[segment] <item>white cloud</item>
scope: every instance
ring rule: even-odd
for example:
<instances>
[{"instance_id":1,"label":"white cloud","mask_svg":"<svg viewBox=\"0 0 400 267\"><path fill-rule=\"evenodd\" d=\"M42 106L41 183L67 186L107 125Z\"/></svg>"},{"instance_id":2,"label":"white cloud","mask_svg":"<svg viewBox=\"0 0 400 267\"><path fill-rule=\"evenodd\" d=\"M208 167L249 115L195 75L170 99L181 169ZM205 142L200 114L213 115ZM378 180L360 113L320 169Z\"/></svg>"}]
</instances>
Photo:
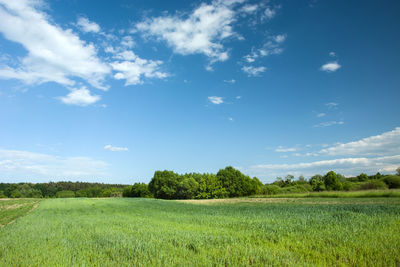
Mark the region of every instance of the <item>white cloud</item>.
<instances>
[{"instance_id":1,"label":"white cloud","mask_svg":"<svg viewBox=\"0 0 400 267\"><path fill-rule=\"evenodd\" d=\"M124 147L118 147L110 145L106 145L105 147L104 145L104 149L110 151L115 152L128 151L128 148Z\"/></svg>"},{"instance_id":2,"label":"white cloud","mask_svg":"<svg viewBox=\"0 0 400 267\"><path fill-rule=\"evenodd\" d=\"M364 157L352 158L344 158L301 163L287 164L267 164L250 166L245 172L253 176L269 178L269 181L273 181L275 176L283 176L290 173L296 176L302 174L306 176L311 176L318 173L324 174L331 170L347 176L357 175L363 172L369 173L384 172L382 173L394 172L400 163L400 155L392 155L394 156L389 156L369 158Z\"/></svg>"},{"instance_id":3,"label":"white cloud","mask_svg":"<svg viewBox=\"0 0 400 267\"><path fill-rule=\"evenodd\" d=\"M334 72L341 68L341 65L336 61L332 61L327 63L320 67L322 68L319 68L323 71L330 73L330 72Z\"/></svg>"},{"instance_id":4,"label":"white cloud","mask_svg":"<svg viewBox=\"0 0 400 267\"><path fill-rule=\"evenodd\" d=\"M398 154L400 151L400 127L398 127L393 130L382 134L365 138L358 141L335 145L335 146L323 149L319 152L322 154L326 154L331 156L342 155L359 155L363 156L380 155L380 156L385 155L385 156Z\"/></svg>"},{"instance_id":5,"label":"white cloud","mask_svg":"<svg viewBox=\"0 0 400 267\"><path fill-rule=\"evenodd\" d=\"M327 127L335 125L342 125L345 123L342 121L328 121L326 122L322 122L318 124L314 125L314 127Z\"/></svg>"},{"instance_id":6,"label":"white cloud","mask_svg":"<svg viewBox=\"0 0 400 267\"><path fill-rule=\"evenodd\" d=\"M131 85L142 84L143 82L142 77L151 78L158 78L160 79L168 77L168 74L159 70L160 66L163 62L158 60L157 61L142 59L134 54L132 51L124 51L117 53L114 57L121 60L115 61L110 64L115 72L114 78L118 80L122 79L126 80L125 85Z\"/></svg>"},{"instance_id":7,"label":"white cloud","mask_svg":"<svg viewBox=\"0 0 400 267\"><path fill-rule=\"evenodd\" d=\"M224 101L222 97L214 96L209 96L208 99L211 103L216 104L220 104L224 103Z\"/></svg>"},{"instance_id":8,"label":"white cloud","mask_svg":"<svg viewBox=\"0 0 400 267\"><path fill-rule=\"evenodd\" d=\"M339 104L334 102L331 102L327 103L324 105L331 109L332 108L336 108Z\"/></svg>"},{"instance_id":9,"label":"white cloud","mask_svg":"<svg viewBox=\"0 0 400 267\"><path fill-rule=\"evenodd\" d=\"M88 32L99 33L101 29L100 28L100 27L97 23L89 21L90 20L84 17L79 17L77 23L78 26L83 32L88 33Z\"/></svg>"},{"instance_id":10,"label":"white cloud","mask_svg":"<svg viewBox=\"0 0 400 267\"><path fill-rule=\"evenodd\" d=\"M249 77L253 77L258 76L262 73L266 71L267 68L262 66L260 67L247 66L243 66L242 69Z\"/></svg>"},{"instance_id":11,"label":"white cloud","mask_svg":"<svg viewBox=\"0 0 400 267\"><path fill-rule=\"evenodd\" d=\"M326 113L318 113L316 116L319 118L326 116Z\"/></svg>"},{"instance_id":12,"label":"white cloud","mask_svg":"<svg viewBox=\"0 0 400 267\"><path fill-rule=\"evenodd\" d=\"M25 183L28 180L34 182L47 182L51 179L63 180L67 179L71 180L88 179L95 177L98 179L101 177L110 176L107 172L109 165L105 161L97 160L87 157L64 157L18 150L8 150L0 148L0 171L2 179L7 179L2 182L10 182L10 179L24 179Z\"/></svg>"},{"instance_id":13,"label":"white cloud","mask_svg":"<svg viewBox=\"0 0 400 267\"><path fill-rule=\"evenodd\" d=\"M203 3L184 19L178 15L172 16L167 16L152 18L140 23L136 24L136 28L148 35L156 36L158 38L167 42L167 44L173 48L175 52L183 55L196 54L203 54L210 58L211 62L224 61L228 59L228 51L223 47L222 41L237 35L232 29L232 25L235 20L236 13L233 9L234 5L243 1L234 1L214 1L209 4Z\"/></svg>"},{"instance_id":14,"label":"white cloud","mask_svg":"<svg viewBox=\"0 0 400 267\"><path fill-rule=\"evenodd\" d=\"M278 34L280 35L270 36L268 41L264 44L262 48L256 50L253 48L251 53L245 56L244 57L245 61L249 63L251 63L255 62L258 58L267 56L272 55L277 55L282 53L283 52L283 48L281 46L285 40L286 40L287 36L286 34Z\"/></svg>"},{"instance_id":15,"label":"white cloud","mask_svg":"<svg viewBox=\"0 0 400 267\"><path fill-rule=\"evenodd\" d=\"M244 5L241 9L242 12L250 14L256 12L259 7L259 6L255 4L254 5L246 4L248 5Z\"/></svg>"},{"instance_id":16,"label":"white cloud","mask_svg":"<svg viewBox=\"0 0 400 267\"><path fill-rule=\"evenodd\" d=\"M230 79L232 80L222 80L226 83L230 83L233 84L237 81L234 79Z\"/></svg>"},{"instance_id":17,"label":"white cloud","mask_svg":"<svg viewBox=\"0 0 400 267\"><path fill-rule=\"evenodd\" d=\"M238 100L242 98L242 96L237 96L234 98L238 99Z\"/></svg>"},{"instance_id":18,"label":"white cloud","mask_svg":"<svg viewBox=\"0 0 400 267\"><path fill-rule=\"evenodd\" d=\"M101 61L97 56L96 50L92 44L87 44L69 29L65 30L51 22L47 14L39 10L41 1L32 1L16 0L10 1L4 0L0 0L0 31L6 39L20 44L26 49L27 54L19 63L19 67L4 66L0 68L0 77L7 79L17 79L29 84L38 84L48 82L55 82L63 85L72 86L76 83L72 78L80 78L85 80L93 86L102 89L108 89L102 84L105 77L110 71L109 66Z\"/></svg>"},{"instance_id":19,"label":"white cloud","mask_svg":"<svg viewBox=\"0 0 400 267\"><path fill-rule=\"evenodd\" d=\"M92 95L89 90L85 87L81 87L80 89L72 89L70 93L67 96L58 98L65 104L82 106L86 106L94 103L100 100L102 98L98 95Z\"/></svg>"},{"instance_id":20,"label":"white cloud","mask_svg":"<svg viewBox=\"0 0 400 267\"><path fill-rule=\"evenodd\" d=\"M123 47L132 48L134 47L135 43L133 40L134 39L130 36L124 36L122 39L121 44Z\"/></svg>"},{"instance_id":21,"label":"white cloud","mask_svg":"<svg viewBox=\"0 0 400 267\"><path fill-rule=\"evenodd\" d=\"M264 14L264 18L267 19L273 19L271 18L275 17L276 13L276 10L272 9L269 7L268 6L265 10Z\"/></svg>"},{"instance_id":22,"label":"white cloud","mask_svg":"<svg viewBox=\"0 0 400 267\"><path fill-rule=\"evenodd\" d=\"M229 121L233 121L235 120L231 117L229 117L228 119Z\"/></svg>"},{"instance_id":23,"label":"white cloud","mask_svg":"<svg viewBox=\"0 0 400 267\"><path fill-rule=\"evenodd\" d=\"M333 52L329 52L329 56L334 57L336 57L336 53L332 51Z\"/></svg>"},{"instance_id":24,"label":"white cloud","mask_svg":"<svg viewBox=\"0 0 400 267\"><path fill-rule=\"evenodd\" d=\"M299 148L297 147L293 147L287 148L280 146L279 147L275 149L275 152L285 153L288 152L294 152L299 150Z\"/></svg>"}]
</instances>

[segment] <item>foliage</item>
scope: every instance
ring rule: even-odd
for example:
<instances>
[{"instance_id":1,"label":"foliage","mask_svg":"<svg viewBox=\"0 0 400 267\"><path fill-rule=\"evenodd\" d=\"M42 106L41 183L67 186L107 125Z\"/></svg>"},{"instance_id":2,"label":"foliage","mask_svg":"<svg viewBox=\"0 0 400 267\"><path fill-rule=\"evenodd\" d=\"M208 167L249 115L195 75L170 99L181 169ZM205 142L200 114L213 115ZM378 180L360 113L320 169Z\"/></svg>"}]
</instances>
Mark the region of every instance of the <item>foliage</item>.
<instances>
[{"instance_id":1,"label":"foliage","mask_svg":"<svg viewBox=\"0 0 400 267\"><path fill-rule=\"evenodd\" d=\"M390 189L400 188L400 176L390 175L388 176L387 176L382 180L386 183Z\"/></svg>"},{"instance_id":2,"label":"foliage","mask_svg":"<svg viewBox=\"0 0 400 267\"><path fill-rule=\"evenodd\" d=\"M323 176L317 174L312 177L311 178L309 182L312 187L313 191L324 191L325 189L325 185L324 181Z\"/></svg>"},{"instance_id":3,"label":"foliage","mask_svg":"<svg viewBox=\"0 0 400 267\"><path fill-rule=\"evenodd\" d=\"M209 174L189 173L180 175L171 171L156 171L152 179L149 184L149 190L156 198L169 199L190 199L195 198L200 199L202 198L207 199L212 198L235 197L246 196L254 194L261 193L263 185L256 177L252 178L248 177L232 167L227 167L218 171L217 175Z\"/></svg>"},{"instance_id":4,"label":"foliage","mask_svg":"<svg viewBox=\"0 0 400 267\"><path fill-rule=\"evenodd\" d=\"M360 184L357 189L358 190L369 190L376 189L388 189L388 187L385 182L384 182L380 180L371 180Z\"/></svg>"},{"instance_id":5,"label":"foliage","mask_svg":"<svg viewBox=\"0 0 400 267\"><path fill-rule=\"evenodd\" d=\"M330 171L323 177L324 183L327 190L342 190L343 188L343 187L336 173L332 171Z\"/></svg>"},{"instance_id":6,"label":"foliage","mask_svg":"<svg viewBox=\"0 0 400 267\"><path fill-rule=\"evenodd\" d=\"M280 193L280 189L282 189L278 186L273 184L269 185L265 185L264 184L262 193L266 195L275 195L279 193Z\"/></svg>"},{"instance_id":7,"label":"foliage","mask_svg":"<svg viewBox=\"0 0 400 267\"><path fill-rule=\"evenodd\" d=\"M143 183L136 183L132 186L130 186L124 189L123 196L126 197L140 197L145 198L152 197L152 195L150 191L149 192L149 187L147 184Z\"/></svg>"}]
</instances>

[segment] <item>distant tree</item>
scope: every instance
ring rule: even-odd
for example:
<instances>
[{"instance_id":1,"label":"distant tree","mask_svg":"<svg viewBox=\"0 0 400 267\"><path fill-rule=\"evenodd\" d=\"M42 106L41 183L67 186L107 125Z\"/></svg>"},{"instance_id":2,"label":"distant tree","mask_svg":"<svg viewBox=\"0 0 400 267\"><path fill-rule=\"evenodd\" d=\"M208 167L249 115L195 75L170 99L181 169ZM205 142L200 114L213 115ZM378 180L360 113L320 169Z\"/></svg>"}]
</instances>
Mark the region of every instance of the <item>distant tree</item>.
<instances>
[{"instance_id":1,"label":"distant tree","mask_svg":"<svg viewBox=\"0 0 400 267\"><path fill-rule=\"evenodd\" d=\"M222 185L226 190L229 194L229 197L237 197L250 195L256 193L253 180L239 171L230 166L229 166L224 169L220 169L217 174L217 178L220 179Z\"/></svg>"},{"instance_id":2,"label":"distant tree","mask_svg":"<svg viewBox=\"0 0 400 267\"><path fill-rule=\"evenodd\" d=\"M7 196L5 195L3 191L0 191L0 198L7 198Z\"/></svg>"},{"instance_id":3,"label":"distant tree","mask_svg":"<svg viewBox=\"0 0 400 267\"><path fill-rule=\"evenodd\" d=\"M149 192L149 187L147 184L143 183L136 183L132 186L131 193L131 197L140 197L145 198L152 197L152 195L150 191Z\"/></svg>"},{"instance_id":4,"label":"distant tree","mask_svg":"<svg viewBox=\"0 0 400 267\"><path fill-rule=\"evenodd\" d=\"M359 179L357 180L362 182L364 181L367 181L368 179L368 175L364 173L362 173L356 177Z\"/></svg>"},{"instance_id":5,"label":"distant tree","mask_svg":"<svg viewBox=\"0 0 400 267\"><path fill-rule=\"evenodd\" d=\"M382 180L388 185L389 189L395 189L400 188L400 176L388 175Z\"/></svg>"},{"instance_id":6,"label":"distant tree","mask_svg":"<svg viewBox=\"0 0 400 267\"><path fill-rule=\"evenodd\" d=\"M324 181L323 176L322 176L318 174L311 177L309 182L312 187L312 190L315 191L324 191L325 189L325 185Z\"/></svg>"},{"instance_id":7,"label":"distant tree","mask_svg":"<svg viewBox=\"0 0 400 267\"><path fill-rule=\"evenodd\" d=\"M149 184L149 189L152 194L157 198L168 199L176 199L177 197L177 187L179 183L180 178L178 174L174 173L173 171L169 171L165 170L166 171L156 171L154 175Z\"/></svg>"},{"instance_id":8,"label":"distant tree","mask_svg":"<svg viewBox=\"0 0 400 267\"><path fill-rule=\"evenodd\" d=\"M338 178L336 173L334 171L330 171L323 177L324 181L325 187L327 190L342 190L342 185Z\"/></svg>"},{"instance_id":9,"label":"distant tree","mask_svg":"<svg viewBox=\"0 0 400 267\"><path fill-rule=\"evenodd\" d=\"M21 198L22 196L21 192L18 190L16 189L12 191L10 195L11 198Z\"/></svg>"},{"instance_id":10,"label":"distant tree","mask_svg":"<svg viewBox=\"0 0 400 267\"><path fill-rule=\"evenodd\" d=\"M396 170L396 175L399 176L400 176L400 168L399 166Z\"/></svg>"}]
</instances>

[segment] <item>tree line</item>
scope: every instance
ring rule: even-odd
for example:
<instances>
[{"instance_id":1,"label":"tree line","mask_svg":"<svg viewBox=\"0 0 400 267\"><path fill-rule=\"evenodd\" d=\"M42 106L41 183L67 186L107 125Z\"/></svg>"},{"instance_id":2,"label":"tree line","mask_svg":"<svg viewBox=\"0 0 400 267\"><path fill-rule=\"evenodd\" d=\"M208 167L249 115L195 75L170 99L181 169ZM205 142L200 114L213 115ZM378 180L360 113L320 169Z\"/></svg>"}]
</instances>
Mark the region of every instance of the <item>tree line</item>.
<instances>
[{"instance_id":1,"label":"tree line","mask_svg":"<svg viewBox=\"0 0 400 267\"><path fill-rule=\"evenodd\" d=\"M49 198L58 197L116 197L121 196L126 185L116 184L91 183L85 182L78 182L62 181L60 182L38 183L35 184L31 183L0 183L0 198L40 198L45 197Z\"/></svg>"},{"instance_id":2,"label":"tree line","mask_svg":"<svg viewBox=\"0 0 400 267\"><path fill-rule=\"evenodd\" d=\"M379 173L370 176L364 173L354 177L346 177L331 170L324 175L315 175L306 180L302 175L297 179L292 175L288 175L284 178L278 177L271 183L264 184L256 177L252 178L229 166L224 169L220 169L217 174L205 173L191 173L179 174L167 170L155 172L153 177L149 183L136 183L131 186L116 184L111 184L76 182L56 182L32 184L28 183L10 184L0 183L0 197L18 198L23 197L33 198L48 197L150 197L165 199L206 199L236 197L240 197L260 194L265 195L328 191L349 191L379 189L393 189L400 188L400 168L397 169L397 175L383 175Z\"/></svg>"}]
</instances>

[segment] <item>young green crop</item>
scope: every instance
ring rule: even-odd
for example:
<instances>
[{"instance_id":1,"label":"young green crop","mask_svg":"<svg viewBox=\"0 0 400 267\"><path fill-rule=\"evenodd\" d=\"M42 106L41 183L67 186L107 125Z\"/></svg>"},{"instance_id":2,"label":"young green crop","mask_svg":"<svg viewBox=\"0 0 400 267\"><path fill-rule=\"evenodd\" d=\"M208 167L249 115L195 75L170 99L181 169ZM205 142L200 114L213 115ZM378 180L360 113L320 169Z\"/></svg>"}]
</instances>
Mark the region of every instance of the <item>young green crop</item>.
<instances>
[{"instance_id":1,"label":"young green crop","mask_svg":"<svg viewBox=\"0 0 400 267\"><path fill-rule=\"evenodd\" d=\"M183 266L241 266L245 265L266 266L270 265L287 266L329 266L333 265L374 266L398 266L400 262L400 199L379 199L375 198L368 201L353 201L347 198L345 203L327 199L321 202L317 199L287 202L233 203L203 205L152 199L52 199L44 200L37 209L0 230L0 266Z\"/></svg>"}]
</instances>

